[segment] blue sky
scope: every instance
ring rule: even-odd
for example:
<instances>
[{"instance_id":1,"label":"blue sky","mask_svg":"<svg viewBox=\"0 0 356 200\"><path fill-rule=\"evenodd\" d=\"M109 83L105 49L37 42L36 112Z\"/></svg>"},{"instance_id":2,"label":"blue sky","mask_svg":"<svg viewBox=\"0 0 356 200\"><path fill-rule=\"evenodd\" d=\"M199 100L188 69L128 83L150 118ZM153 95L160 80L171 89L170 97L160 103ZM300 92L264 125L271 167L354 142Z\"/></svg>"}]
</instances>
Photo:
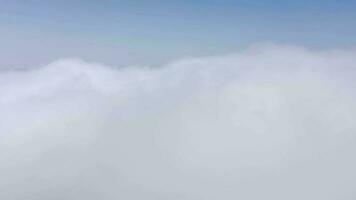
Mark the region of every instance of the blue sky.
<instances>
[{"instance_id":1,"label":"blue sky","mask_svg":"<svg viewBox=\"0 0 356 200\"><path fill-rule=\"evenodd\" d=\"M11 67L11 66L22 67L44 64L63 57L78 57L91 61L101 62L113 65L140 64L156 64L184 57L214 55L235 52L252 44L262 42L271 42L306 46L310 48L347 48L356 46L356 1L346 0L303 0L295 1L283 0L176 0L103 0L99 1L77 0L47 0L0 0L0 66Z\"/></svg>"}]
</instances>

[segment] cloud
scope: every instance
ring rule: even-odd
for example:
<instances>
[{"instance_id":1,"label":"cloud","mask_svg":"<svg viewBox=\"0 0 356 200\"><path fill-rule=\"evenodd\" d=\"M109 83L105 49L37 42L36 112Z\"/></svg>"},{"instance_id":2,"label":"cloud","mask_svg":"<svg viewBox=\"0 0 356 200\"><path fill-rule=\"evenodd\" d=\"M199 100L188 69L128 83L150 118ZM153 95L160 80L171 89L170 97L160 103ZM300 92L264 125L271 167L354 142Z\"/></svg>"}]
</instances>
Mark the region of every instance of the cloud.
<instances>
[{"instance_id":1,"label":"cloud","mask_svg":"<svg viewBox=\"0 0 356 200\"><path fill-rule=\"evenodd\" d=\"M356 199L356 165L356 103L355 98L356 52L351 50L312 51L299 47L271 45L257 45L239 53L222 56L180 60L160 67L136 67L116 68L94 63L87 63L77 59L63 59L40 68L18 71L1 71L0 79L0 199L24 199L28 200L55 199L153 199L183 199L188 200L227 199L291 199Z\"/></svg>"}]
</instances>

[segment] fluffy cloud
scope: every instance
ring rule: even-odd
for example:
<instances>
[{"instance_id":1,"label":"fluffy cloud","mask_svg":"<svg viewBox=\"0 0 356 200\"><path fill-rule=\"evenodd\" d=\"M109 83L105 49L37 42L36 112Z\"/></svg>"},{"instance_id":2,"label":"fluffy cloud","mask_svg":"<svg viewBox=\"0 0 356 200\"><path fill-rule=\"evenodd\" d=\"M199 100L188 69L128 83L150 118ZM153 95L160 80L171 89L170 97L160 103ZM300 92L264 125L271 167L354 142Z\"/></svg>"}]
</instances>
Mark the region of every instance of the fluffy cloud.
<instances>
[{"instance_id":1,"label":"fluffy cloud","mask_svg":"<svg viewBox=\"0 0 356 200\"><path fill-rule=\"evenodd\" d=\"M181 60L161 67L137 67L115 68L73 59L61 60L43 67L20 71L1 71L0 79L0 199L16 200L73 199L150 199L182 199L186 200L209 199L252 199L296 199L324 200L329 199L356 199L356 123L356 80L356 52L350 50L312 51L297 47L265 45L252 47L240 53L223 56Z\"/></svg>"}]
</instances>

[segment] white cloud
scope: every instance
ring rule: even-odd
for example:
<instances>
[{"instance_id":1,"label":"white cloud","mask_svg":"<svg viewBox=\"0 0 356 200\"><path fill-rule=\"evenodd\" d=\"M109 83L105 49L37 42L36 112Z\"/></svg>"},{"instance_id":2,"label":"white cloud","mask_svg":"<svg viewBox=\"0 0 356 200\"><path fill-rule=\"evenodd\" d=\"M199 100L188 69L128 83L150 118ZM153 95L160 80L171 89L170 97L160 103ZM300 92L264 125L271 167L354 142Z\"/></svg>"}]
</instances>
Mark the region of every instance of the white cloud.
<instances>
[{"instance_id":1,"label":"white cloud","mask_svg":"<svg viewBox=\"0 0 356 200\"><path fill-rule=\"evenodd\" d=\"M252 47L240 53L217 57L186 59L159 68L133 67L118 69L73 59L58 61L47 66L27 71L2 71L0 78L0 199L135 199L183 199L187 200L208 199L311 199L356 199L356 173L356 126L354 122L356 115L355 87L356 51L341 51L315 52L296 47L268 45Z\"/></svg>"}]
</instances>

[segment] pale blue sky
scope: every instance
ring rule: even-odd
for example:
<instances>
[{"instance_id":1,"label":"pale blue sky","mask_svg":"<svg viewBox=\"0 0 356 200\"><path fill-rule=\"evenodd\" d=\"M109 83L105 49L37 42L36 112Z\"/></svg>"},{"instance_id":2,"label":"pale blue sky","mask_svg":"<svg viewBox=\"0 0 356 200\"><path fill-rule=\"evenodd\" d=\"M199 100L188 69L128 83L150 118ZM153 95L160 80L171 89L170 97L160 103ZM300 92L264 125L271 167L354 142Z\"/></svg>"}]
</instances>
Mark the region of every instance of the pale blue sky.
<instances>
[{"instance_id":1,"label":"pale blue sky","mask_svg":"<svg viewBox=\"0 0 356 200\"><path fill-rule=\"evenodd\" d=\"M296 1L280 0L149 0L57 0L0 0L0 67L24 67L44 64L63 57L78 57L91 61L95 61L113 65L140 64L154 64L189 56L202 56L229 53L240 50L251 44L261 42L271 42L287 44L301 45L312 48L337 48L354 47L356 43L356 1L346 0L302 0Z\"/></svg>"}]
</instances>

